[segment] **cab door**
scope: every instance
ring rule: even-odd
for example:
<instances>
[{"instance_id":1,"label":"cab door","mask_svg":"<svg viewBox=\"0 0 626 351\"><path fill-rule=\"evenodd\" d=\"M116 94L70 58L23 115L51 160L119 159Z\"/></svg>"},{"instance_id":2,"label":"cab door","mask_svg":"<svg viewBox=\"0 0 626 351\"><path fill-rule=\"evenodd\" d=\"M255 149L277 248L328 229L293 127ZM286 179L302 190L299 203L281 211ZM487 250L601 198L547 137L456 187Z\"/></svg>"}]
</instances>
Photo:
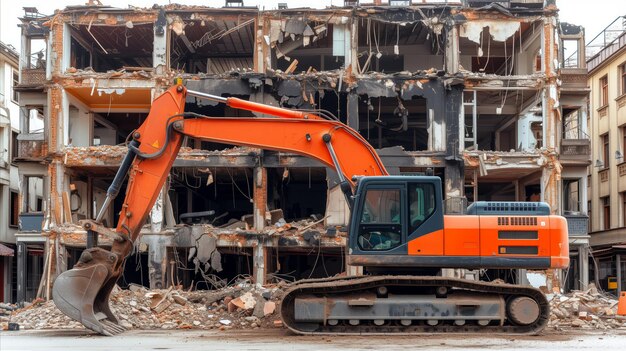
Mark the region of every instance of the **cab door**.
<instances>
[{"instance_id":1,"label":"cab door","mask_svg":"<svg viewBox=\"0 0 626 351\"><path fill-rule=\"evenodd\" d=\"M431 177L425 177L422 179L408 182L407 187L407 193L409 208L407 247L409 255L432 256L442 256L444 252L443 206L441 185L439 180Z\"/></svg>"}]
</instances>

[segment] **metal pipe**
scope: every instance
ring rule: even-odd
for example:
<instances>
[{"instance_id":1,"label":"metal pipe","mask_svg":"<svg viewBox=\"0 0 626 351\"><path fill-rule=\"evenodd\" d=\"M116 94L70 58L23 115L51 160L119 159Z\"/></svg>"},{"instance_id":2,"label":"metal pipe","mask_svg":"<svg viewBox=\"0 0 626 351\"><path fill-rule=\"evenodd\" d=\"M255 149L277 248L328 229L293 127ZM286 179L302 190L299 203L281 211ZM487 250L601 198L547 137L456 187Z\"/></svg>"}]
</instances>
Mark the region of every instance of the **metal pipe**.
<instances>
[{"instance_id":1,"label":"metal pipe","mask_svg":"<svg viewBox=\"0 0 626 351\"><path fill-rule=\"evenodd\" d=\"M113 199L114 198L107 193L103 204L100 209L100 210L97 215L95 221L99 223L101 222L103 218L107 208L109 207L110 203Z\"/></svg>"},{"instance_id":2,"label":"metal pipe","mask_svg":"<svg viewBox=\"0 0 626 351\"><path fill-rule=\"evenodd\" d=\"M136 154L134 150L139 146L139 142L133 139L129 144L128 151L123 160L113 180L108 189L104 202L97 215L95 221L100 224L113 199L115 199L119 193L123 181L131 166ZM98 247L98 233L91 230L87 230L86 248Z\"/></svg>"},{"instance_id":3,"label":"metal pipe","mask_svg":"<svg viewBox=\"0 0 626 351\"><path fill-rule=\"evenodd\" d=\"M135 140L132 140L129 145L128 151L123 160L114 178L107 191L107 194L104 202L95 220L96 222L100 223L103 218L106 211L109 206L111 201L117 197L121 188L123 181L126 176L135 157L134 149L139 146L139 142Z\"/></svg>"},{"instance_id":4,"label":"metal pipe","mask_svg":"<svg viewBox=\"0 0 626 351\"><path fill-rule=\"evenodd\" d=\"M321 118L314 114L310 114L306 112L295 110L293 110L245 100L233 97L226 98L214 95L191 90L187 90L187 94L193 96L218 102L226 104L226 105L235 109L245 110L271 116L301 119L316 118Z\"/></svg>"},{"instance_id":5,"label":"metal pipe","mask_svg":"<svg viewBox=\"0 0 626 351\"><path fill-rule=\"evenodd\" d=\"M337 157L331 142L331 134L324 134L322 138L325 144L332 159L334 166L339 178L340 182L340 188L344 194L347 203L350 210L352 210L354 202L352 190L350 183L347 180L341 168Z\"/></svg>"},{"instance_id":6,"label":"metal pipe","mask_svg":"<svg viewBox=\"0 0 626 351\"><path fill-rule=\"evenodd\" d=\"M187 90L187 94L191 96L197 97L214 101L225 103L227 103L227 98L226 98L219 96L205 93L197 91L191 90Z\"/></svg>"},{"instance_id":7,"label":"metal pipe","mask_svg":"<svg viewBox=\"0 0 626 351\"><path fill-rule=\"evenodd\" d=\"M322 137L324 137L324 141L328 149L330 155L333 162L339 178L340 182L342 182L346 181L346 179L340 166L336 155L333 147L330 141L330 134L326 134Z\"/></svg>"}]
</instances>

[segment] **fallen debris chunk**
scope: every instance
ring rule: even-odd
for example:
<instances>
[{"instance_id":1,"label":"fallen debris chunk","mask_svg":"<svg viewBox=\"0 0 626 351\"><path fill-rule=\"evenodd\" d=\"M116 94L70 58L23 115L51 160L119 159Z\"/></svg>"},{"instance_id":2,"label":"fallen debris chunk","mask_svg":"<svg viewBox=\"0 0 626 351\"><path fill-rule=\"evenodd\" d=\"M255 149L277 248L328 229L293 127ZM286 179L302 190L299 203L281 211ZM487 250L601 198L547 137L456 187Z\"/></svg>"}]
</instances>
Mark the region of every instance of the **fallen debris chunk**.
<instances>
[{"instance_id":1,"label":"fallen debris chunk","mask_svg":"<svg viewBox=\"0 0 626 351\"><path fill-rule=\"evenodd\" d=\"M157 314L162 312L169 308L172 303L170 300L166 299L164 299L156 306L153 309Z\"/></svg>"},{"instance_id":2,"label":"fallen debris chunk","mask_svg":"<svg viewBox=\"0 0 626 351\"><path fill-rule=\"evenodd\" d=\"M181 296L177 294L173 294L172 297L175 303L176 302L178 304L183 306L187 304L187 299L182 296Z\"/></svg>"},{"instance_id":3,"label":"fallen debris chunk","mask_svg":"<svg viewBox=\"0 0 626 351\"><path fill-rule=\"evenodd\" d=\"M256 300L252 293L248 292L233 300L232 301L236 306L242 309L249 310L254 308L256 304Z\"/></svg>"},{"instance_id":4,"label":"fallen debris chunk","mask_svg":"<svg viewBox=\"0 0 626 351\"><path fill-rule=\"evenodd\" d=\"M267 316L274 313L276 306L275 302L271 301L266 301L263 307L263 310L264 316Z\"/></svg>"}]
</instances>

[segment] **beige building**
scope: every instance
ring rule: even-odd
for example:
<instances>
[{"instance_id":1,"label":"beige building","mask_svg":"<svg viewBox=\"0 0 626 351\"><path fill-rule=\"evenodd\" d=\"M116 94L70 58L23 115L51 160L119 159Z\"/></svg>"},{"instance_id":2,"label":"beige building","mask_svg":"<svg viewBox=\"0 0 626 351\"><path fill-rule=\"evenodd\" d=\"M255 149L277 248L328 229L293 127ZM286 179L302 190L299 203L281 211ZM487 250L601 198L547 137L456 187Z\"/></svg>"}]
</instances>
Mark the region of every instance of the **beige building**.
<instances>
[{"instance_id":1,"label":"beige building","mask_svg":"<svg viewBox=\"0 0 626 351\"><path fill-rule=\"evenodd\" d=\"M587 45L587 52L594 55L586 61L589 70L588 83L591 90L589 104L593 163L590 169L589 193L590 205L590 242L595 263L591 268L597 275L597 279L603 289L613 293L618 293L626 289L626 166L624 158L626 150L626 27L624 23L625 17L621 15Z\"/></svg>"}]
</instances>

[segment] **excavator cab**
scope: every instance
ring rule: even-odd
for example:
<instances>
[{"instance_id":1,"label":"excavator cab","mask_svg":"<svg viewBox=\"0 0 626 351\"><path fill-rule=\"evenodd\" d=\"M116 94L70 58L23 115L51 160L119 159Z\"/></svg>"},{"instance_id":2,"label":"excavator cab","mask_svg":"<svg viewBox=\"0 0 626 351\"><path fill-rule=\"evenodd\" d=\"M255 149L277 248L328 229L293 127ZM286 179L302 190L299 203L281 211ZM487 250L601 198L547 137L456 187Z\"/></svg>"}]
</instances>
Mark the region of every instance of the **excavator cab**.
<instances>
[{"instance_id":1,"label":"excavator cab","mask_svg":"<svg viewBox=\"0 0 626 351\"><path fill-rule=\"evenodd\" d=\"M411 240L443 229L443 208L441 180L437 177L429 176L386 176L384 177L364 177L359 180L355 196L350 225L350 255L361 256L361 263L365 264L368 260L372 265L396 265L395 258L408 256L408 244Z\"/></svg>"}]
</instances>

